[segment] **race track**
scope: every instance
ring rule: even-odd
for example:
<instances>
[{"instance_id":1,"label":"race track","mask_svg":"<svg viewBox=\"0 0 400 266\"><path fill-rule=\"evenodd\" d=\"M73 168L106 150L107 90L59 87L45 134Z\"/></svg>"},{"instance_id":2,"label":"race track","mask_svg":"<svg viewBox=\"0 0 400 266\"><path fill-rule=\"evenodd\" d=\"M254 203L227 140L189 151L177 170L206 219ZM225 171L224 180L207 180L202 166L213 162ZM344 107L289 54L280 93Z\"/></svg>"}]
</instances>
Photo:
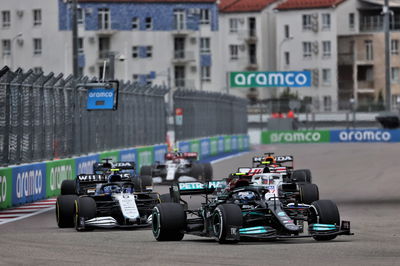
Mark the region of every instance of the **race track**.
<instances>
[{"instance_id":1,"label":"race track","mask_svg":"<svg viewBox=\"0 0 400 266\"><path fill-rule=\"evenodd\" d=\"M236 245L221 245L211 239L186 235L181 242L158 242L154 240L151 231L142 229L128 230L96 230L92 232L79 233L72 229L59 229L56 224L54 210L11 223L0 225L0 265L190 265L400 265L400 144L298 144L294 145L278 145L260 146L257 151L214 164L214 174L217 179L224 178L240 166L248 166L253 155L267 151L295 155L295 168L311 168L313 175L313 182L319 186L321 198L337 201L343 219L350 220L355 236L342 236L330 242L317 242L311 238L262 242L242 242ZM165 193L168 187L157 187L158 191Z\"/></svg>"}]
</instances>

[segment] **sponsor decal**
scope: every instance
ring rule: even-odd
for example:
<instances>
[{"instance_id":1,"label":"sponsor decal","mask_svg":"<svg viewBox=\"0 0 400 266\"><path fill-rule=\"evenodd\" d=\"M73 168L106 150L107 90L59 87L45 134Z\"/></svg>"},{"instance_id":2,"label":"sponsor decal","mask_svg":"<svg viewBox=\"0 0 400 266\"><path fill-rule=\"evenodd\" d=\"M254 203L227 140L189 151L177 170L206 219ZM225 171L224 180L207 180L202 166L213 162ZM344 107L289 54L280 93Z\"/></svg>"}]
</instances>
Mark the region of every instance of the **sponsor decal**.
<instances>
[{"instance_id":1,"label":"sponsor decal","mask_svg":"<svg viewBox=\"0 0 400 266\"><path fill-rule=\"evenodd\" d=\"M196 153L200 154L200 141L196 140L192 141L190 143L190 151L193 152L198 152Z\"/></svg>"},{"instance_id":2,"label":"sponsor decal","mask_svg":"<svg viewBox=\"0 0 400 266\"><path fill-rule=\"evenodd\" d=\"M313 143L330 142L330 136L329 131L320 130L316 130L312 131L304 130L306 131L266 131L262 132L262 144L279 143Z\"/></svg>"},{"instance_id":3,"label":"sponsor decal","mask_svg":"<svg viewBox=\"0 0 400 266\"><path fill-rule=\"evenodd\" d=\"M88 156L75 159L76 171L75 175L84 174L93 174L93 164L99 161L99 156L97 155L91 155L93 156Z\"/></svg>"},{"instance_id":4,"label":"sponsor decal","mask_svg":"<svg viewBox=\"0 0 400 266\"><path fill-rule=\"evenodd\" d=\"M289 72L230 72L230 86L234 88L235 87L311 87L311 71L291 71Z\"/></svg>"},{"instance_id":5,"label":"sponsor decal","mask_svg":"<svg viewBox=\"0 0 400 266\"><path fill-rule=\"evenodd\" d=\"M120 151L120 160L123 161L127 161L136 162L137 154L136 149L128 149L130 150L126 150Z\"/></svg>"},{"instance_id":6,"label":"sponsor decal","mask_svg":"<svg viewBox=\"0 0 400 266\"><path fill-rule=\"evenodd\" d=\"M12 176L13 180L12 185L13 189L12 198L12 204L17 205L38 200L44 198L46 194L46 163L39 163L41 164L36 164L18 167L12 169Z\"/></svg>"},{"instance_id":7,"label":"sponsor decal","mask_svg":"<svg viewBox=\"0 0 400 266\"><path fill-rule=\"evenodd\" d=\"M285 212L284 212L278 212L277 215L282 217L287 215L286 214Z\"/></svg>"},{"instance_id":8,"label":"sponsor decal","mask_svg":"<svg viewBox=\"0 0 400 266\"><path fill-rule=\"evenodd\" d=\"M200 189L204 189L204 184L195 182L191 183L181 183L177 184L179 185L179 190L191 190Z\"/></svg>"},{"instance_id":9,"label":"sponsor decal","mask_svg":"<svg viewBox=\"0 0 400 266\"><path fill-rule=\"evenodd\" d=\"M7 208L11 206L12 184L12 172L11 168L1 168L0 171L0 209L2 209Z\"/></svg>"},{"instance_id":10,"label":"sponsor decal","mask_svg":"<svg viewBox=\"0 0 400 266\"><path fill-rule=\"evenodd\" d=\"M210 155L217 155L218 153L218 139L216 138L211 138L210 141Z\"/></svg>"},{"instance_id":11,"label":"sponsor decal","mask_svg":"<svg viewBox=\"0 0 400 266\"><path fill-rule=\"evenodd\" d=\"M225 149L224 148L224 137L219 137L218 140L218 152L219 154L224 153Z\"/></svg>"},{"instance_id":12,"label":"sponsor decal","mask_svg":"<svg viewBox=\"0 0 400 266\"><path fill-rule=\"evenodd\" d=\"M102 175L79 175L78 178L79 181L82 182L89 182L102 181L106 181L107 179L107 177Z\"/></svg>"},{"instance_id":13,"label":"sponsor decal","mask_svg":"<svg viewBox=\"0 0 400 266\"><path fill-rule=\"evenodd\" d=\"M394 142L400 140L400 135L398 130L389 130L373 129L369 130L365 129L363 130L331 130L331 141L334 142Z\"/></svg>"},{"instance_id":14,"label":"sponsor decal","mask_svg":"<svg viewBox=\"0 0 400 266\"><path fill-rule=\"evenodd\" d=\"M116 96L115 89L113 88L108 89L100 88L91 88L93 89L88 89L87 108L89 110L96 110L107 109L109 110L116 109L116 101L113 100Z\"/></svg>"},{"instance_id":15,"label":"sponsor decal","mask_svg":"<svg viewBox=\"0 0 400 266\"><path fill-rule=\"evenodd\" d=\"M164 163L165 159L165 155L167 152L167 145L160 145L158 146L154 146L154 160L159 162Z\"/></svg>"},{"instance_id":16,"label":"sponsor decal","mask_svg":"<svg viewBox=\"0 0 400 266\"><path fill-rule=\"evenodd\" d=\"M225 136L224 139L224 152L230 152L231 150L231 137L229 136Z\"/></svg>"},{"instance_id":17,"label":"sponsor decal","mask_svg":"<svg viewBox=\"0 0 400 266\"><path fill-rule=\"evenodd\" d=\"M236 136L232 136L231 139L231 150L234 151L238 150L238 137Z\"/></svg>"},{"instance_id":18,"label":"sponsor decal","mask_svg":"<svg viewBox=\"0 0 400 266\"><path fill-rule=\"evenodd\" d=\"M46 190L46 196L50 197L51 196L55 196L60 193L61 185L62 181L68 179L75 179L75 160L71 159L66 159L68 160L63 160L46 163Z\"/></svg>"},{"instance_id":19,"label":"sponsor decal","mask_svg":"<svg viewBox=\"0 0 400 266\"><path fill-rule=\"evenodd\" d=\"M178 147L179 151L182 152L190 152L190 144L187 142L179 142Z\"/></svg>"},{"instance_id":20,"label":"sponsor decal","mask_svg":"<svg viewBox=\"0 0 400 266\"><path fill-rule=\"evenodd\" d=\"M138 148L137 150L138 154L137 167L138 169L142 168L140 167L146 165L151 165L153 162L153 147L144 147L142 148Z\"/></svg>"},{"instance_id":21,"label":"sponsor decal","mask_svg":"<svg viewBox=\"0 0 400 266\"><path fill-rule=\"evenodd\" d=\"M276 161L279 162L293 161L293 157L291 156L276 156Z\"/></svg>"},{"instance_id":22,"label":"sponsor decal","mask_svg":"<svg viewBox=\"0 0 400 266\"><path fill-rule=\"evenodd\" d=\"M210 155L210 140L208 139L202 139L200 142L200 147L201 151L200 153L202 158L206 157Z\"/></svg>"}]
</instances>

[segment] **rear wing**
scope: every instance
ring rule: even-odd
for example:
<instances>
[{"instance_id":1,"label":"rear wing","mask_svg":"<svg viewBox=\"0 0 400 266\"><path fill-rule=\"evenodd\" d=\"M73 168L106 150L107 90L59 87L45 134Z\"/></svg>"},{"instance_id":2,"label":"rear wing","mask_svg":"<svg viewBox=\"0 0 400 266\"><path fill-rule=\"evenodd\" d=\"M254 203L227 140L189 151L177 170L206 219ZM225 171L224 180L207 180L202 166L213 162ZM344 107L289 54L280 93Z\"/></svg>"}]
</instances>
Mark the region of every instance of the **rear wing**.
<instances>
[{"instance_id":1,"label":"rear wing","mask_svg":"<svg viewBox=\"0 0 400 266\"><path fill-rule=\"evenodd\" d=\"M108 182L108 178L104 175L96 174L81 174L76 177L78 178L76 178L79 183L104 183Z\"/></svg>"},{"instance_id":2,"label":"rear wing","mask_svg":"<svg viewBox=\"0 0 400 266\"><path fill-rule=\"evenodd\" d=\"M136 165L135 162L114 162L116 163L112 163L113 168L117 168L123 170L131 170L129 169L135 170Z\"/></svg>"},{"instance_id":3,"label":"rear wing","mask_svg":"<svg viewBox=\"0 0 400 266\"><path fill-rule=\"evenodd\" d=\"M289 166L286 167L293 169L294 156L290 155L277 155L279 156L275 156L275 160L277 164L280 164L289 162L293 163ZM263 160L264 160L265 156L255 156L257 157L253 157L252 164L253 162L253 167L260 164Z\"/></svg>"},{"instance_id":4,"label":"rear wing","mask_svg":"<svg viewBox=\"0 0 400 266\"><path fill-rule=\"evenodd\" d=\"M197 160L198 158L198 153L196 152L169 152L165 154L165 160L182 159L192 159Z\"/></svg>"},{"instance_id":5,"label":"rear wing","mask_svg":"<svg viewBox=\"0 0 400 266\"><path fill-rule=\"evenodd\" d=\"M211 194L217 190L220 190L226 187L227 184L225 180L217 180L213 181L209 181L204 183L200 182L183 182L175 184L171 187L173 193L179 193L179 195L187 195L206 194Z\"/></svg>"}]
</instances>

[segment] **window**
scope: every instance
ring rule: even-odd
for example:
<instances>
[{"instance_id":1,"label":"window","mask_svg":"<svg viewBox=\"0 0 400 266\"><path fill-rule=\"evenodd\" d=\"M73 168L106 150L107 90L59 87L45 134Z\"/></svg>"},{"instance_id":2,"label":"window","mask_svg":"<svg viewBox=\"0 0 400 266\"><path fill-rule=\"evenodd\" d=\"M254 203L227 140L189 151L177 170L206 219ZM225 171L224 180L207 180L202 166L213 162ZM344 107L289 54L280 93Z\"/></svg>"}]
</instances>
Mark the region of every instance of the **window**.
<instances>
[{"instance_id":1,"label":"window","mask_svg":"<svg viewBox=\"0 0 400 266\"><path fill-rule=\"evenodd\" d=\"M201 69L201 80L204 81L211 81L211 74L210 67L208 66L202 66Z\"/></svg>"},{"instance_id":2,"label":"window","mask_svg":"<svg viewBox=\"0 0 400 266\"><path fill-rule=\"evenodd\" d=\"M133 19L132 17L132 29L137 30L138 30L140 25L139 23L139 19L138 17L134 17Z\"/></svg>"},{"instance_id":3,"label":"window","mask_svg":"<svg viewBox=\"0 0 400 266\"><path fill-rule=\"evenodd\" d=\"M331 55L331 42L329 41L324 41L322 42L323 48L323 57L330 57Z\"/></svg>"},{"instance_id":4,"label":"window","mask_svg":"<svg viewBox=\"0 0 400 266\"><path fill-rule=\"evenodd\" d=\"M145 47L146 49L146 57L152 57L152 50L153 52L152 46L147 46Z\"/></svg>"},{"instance_id":5,"label":"window","mask_svg":"<svg viewBox=\"0 0 400 266\"><path fill-rule=\"evenodd\" d=\"M349 13L349 28L350 30L354 30L355 28L355 14L353 13Z\"/></svg>"},{"instance_id":6,"label":"window","mask_svg":"<svg viewBox=\"0 0 400 266\"><path fill-rule=\"evenodd\" d=\"M33 25L36 26L40 26L42 23L41 9L34 9L33 12Z\"/></svg>"},{"instance_id":7,"label":"window","mask_svg":"<svg viewBox=\"0 0 400 266\"><path fill-rule=\"evenodd\" d=\"M312 46L311 42L303 42L303 58L311 58L312 54Z\"/></svg>"},{"instance_id":8,"label":"window","mask_svg":"<svg viewBox=\"0 0 400 266\"><path fill-rule=\"evenodd\" d=\"M325 96L323 97L324 107L324 111L331 111L332 107L332 101L331 96Z\"/></svg>"},{"instance_id":9,"label":"window","mask_svg":"<svg viewBox=\"0 0 400 266\"><path fill-rule=\"evenodd\" d=\"M400 81L399 76L400 68L398 67L391 67L391 83L398 83Z\"/></svg>"},{"instance_id":10,"label":"window","mask_svg":"<svg viewBox=\"0 0 400 266\"><path fill-rule=\"evenodd\" d=\"M80 54L84 54L84 42L83 38L78 38L78 53Z\"/></svg>"},{"instance_id":11,"label":"window","mask_svg":"<svg viewBox=\"0 0 400 266\"><path fill-rule=\"evenodd\" d=\"M146 17L145 20L145 26L146 30L151 30L152 28L152 18L150 17Z\"/></svg>"},{"instance_id":12,"label":"window","mask_svg":"<svg viewBox=\"0 0 400 266\"><path fill-rule=\"evenodd\" d=\"M230 55L230 59L233 60L237 60L238 58L239 46L237 45L230 45L229 47Z\"/></svg>"},{"instance_id":13,"label":"window","mask_svg":"<svg viewBox=\"0 0 400 266\"><path fill-rule=\"evenodd\" d=\"M365 40L364 45L365 43L365 48L366 58L364 59L369 60L373 60L373 44L372 40Z\"/></svg>"},{"instance_id":14,"label":"window","mask_svg":"<svg viewBox=\"0 0 400 266\"><path fill-rule=\"evenodd\" d=\"M391 54L394 55L399 54L399 40L397 39L392 39L391 42Z\"/></svg>"},{"instance_id":15,"label":"window","mask_svg":"<svg viewBox=\"0 0 400 266\"><path fill-rule=\"evenodd\" d=\"M210 10L208 9L200 9L200 24L209 24L210 22Z\"/></svg>"},{"instance_id":16,"label":"window","mask_svg":"<svg viewBox=\"0 0 400 266\"><path fill-rule=\"evenodd\" d=\"M3 28L7 28L10 27L11 23L11 18L10 11L2 11L2 26Z\"/></svg>"},{"instance_id":17,"label":"window","mask_svg":"<svg viewBox=\"0 0 400 266\"><path fill-rule=\"evenodd\" d=\"M33 39L33 51L34 55L41 55L42 53L42 40L38 38L34 38L36 39Z\"/></svg>"},{"instance_id":18,"label":"window","mask_svg":"<svg viewBox=\"0 0 400 266\"><path fill-rule=\"evenodd\" d=\"M330 14L322 14L322 29L323 29L327 30L331 28L331 19Z\"/></svg>"},{"instance_id":19,"label":"window","mask_svg":"<svg viewBox=\"0 0 400 266\"><path fill-rule=\"evenodd\" d=\"M133 46L132 49L132 57L134 58L138 58L139 56L139 47L137 46Z\"/></svg>"},{"instance_id":20,"label":"window","mask_svg":"<svg viewBox=\"0 0 400 266\"><path fill-rule=\"evenodd\" d=\"M202 37L204 38L200 38L200 53L205 54L211 53L210 52L210 38Z\"/></svg>"},{"instance_id":21,"label":"window","mask_svg":"<svg viewBox=\"0 0 400 266\"><path fill-rule=\"evenodd\" d=\"M11 55L11 40L7 39L3 39L5 40L2 40L2 53L3 57L6 56Z\"/></svg>"},{"instance_id":22,"label":"window","mask_svg":"<svg viewBox=\"0 0 400 266\"><path fill-rule=\"evenodd\" d=\"M174 11L174 17L175 29L178 30L182 30L186 29L186 23L185 14L185 10L181 9L177 9L175 10Z\"/></svg>"},{"instance_id":23,"label":"window","mask_svg":"<svg viewBox=\"0 0 400 266\"><path fill-rule=\"evenodd\" d=\"M284 62L286 66L290 65L290 53L288 52L284 52Z\"/></svg>"},{"instance_id":24,"label":"window","mask_svg":"<svg viewBox=\"0 0 400 266\"><path fill-rule=\"evenodd\" d=\"M329 69L322 69L322 81L324 85L330 85L331 83L331 70Z\"/></svg>"},{"instance_id":25,"label":"window","mask_svg":"<svg viewBox=\"0 0 400 266\"><path fill-rule=\"evenodd\" d=\"M175 86L179 88L180 87L185 87L185 66L175 66L174 71Z\"/></svg>"},{"instance_id":26,"label":"window","mask_svg":"<svg viewBox=\"0 0 400 266\"><path fill-rule=\"evenodd\" d=\"M84 24L84 10L82 8L78 8L77 11L77 23L80 24Z\"/></svg>"},{"instance_id":27,"label":"window","mask_svg":"<svg viewBox=\"0 0 400 266\"><path fill-rule=\"evenodd\" d=\"M302 19L303 30L311 30L312 28L311 15L304 15L303 14Z\"/></svg>"},{"instance_id":28,"label":"window","mask_svg":"<svg viewBox=\"0 0 400 266\"><path fill-rule=\"evenodd\" d=\"M108 8L99 8L98 11L98 28L101 30L109 30L110 28L110 12Z\"/></svg>"},{"instance_id":29,"label":"window","mask_svg":"<svg viewBox=\"0 0 400 266\"><path fill-rule=\"evenodd\" d=\"M284 33L285 39L291 38L290 37L290 30L289 25L285 25L284 28Z\"/></svg>"},{"instance_id":30,"label":"window","mask_svg":"<svg viewBox=\"0 0 400 266\"><path fill-rule=\"evenodd\" d=\"M229 23L230 32L233 33L238 32L238 22L239 22L237 18L230 18Z\"/></svg>"}]
</instances>

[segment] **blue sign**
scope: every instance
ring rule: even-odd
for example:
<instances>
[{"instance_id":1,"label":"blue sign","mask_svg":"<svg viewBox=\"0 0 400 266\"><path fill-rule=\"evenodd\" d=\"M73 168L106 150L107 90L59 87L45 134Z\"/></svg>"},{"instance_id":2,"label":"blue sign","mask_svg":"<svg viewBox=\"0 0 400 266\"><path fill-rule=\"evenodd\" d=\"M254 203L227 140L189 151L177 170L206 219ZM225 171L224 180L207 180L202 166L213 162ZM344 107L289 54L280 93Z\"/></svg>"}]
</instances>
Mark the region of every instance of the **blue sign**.
<instances>
[{"instance_id":1,"label":"blue sign","mask_svg":"<svg viewBox=\"0 0 400 266\"><path fill-rule=\"evenodd\" d=\"M157 161L163 163L165 160L165 154L167 153L168 149L167 150L167 145L157 145L155 146L154 147L154 161Z\"/></svg>"},{"instance_id":2,"label":"blue sign","mask_svg":"<svg viewBox=\"0 0 400 266\"><path fill-rule=\"evenodd\" d=\"M95 155L80 157L75 159L76 167L76 175L83 174L93 174L93 164L99 161L99 155L97 154Z\"/></svg>"},{"instance_id":3,"label":"blue sign","mask_svg":"<svg viewBox=\"0 0 400 266\"><path fill-rule=\"evenodd\" d=\"M231 151L237 151L238 149L238 137L236 136L232 136L231 139Z\"/></svg>"},{"instance_id":4,"label":"blue sign","mask_svg":"<svg viewBox=\"0 0 400 266\"><path fill-rule=\"evenodd\" d=\"M121 150L119 153L119 161L124 162L136 162L137 160L137 150L135 149L128 149L126 150Z\"/></svg>"},{"instance_id":5,"label":"blue sign","mask_svg":"<svg viewBox=\"0 0 400 266\"><path fill-rule=\"evenodd\" d=\"M224 136L223 138L222 136L218 138L218 154L221 154L225 152L224 140Z\"/></svg>"},{"instance_id":6,"label":"blue sign","mask_svg":"<svg viewBox=\"0 0 400 266\"><path fill-rule=\"evenodd\" d=\"M100 88L90 88L89 90L88 88L87 106L87 110L115 110L116 108L116 96L115 89L113 88L108 89Z\"/></svg>"},{"instance_id":7,"label":"blue sign","mask_svg":"<svg viewBox=\"0 0 400 266\"><path fill-rule=\"evenodd\" d=\"M372 129L361 129L359 130L353 129L349 130L330 130L330 141L333 142L400 142L400 130L394 130Z\"/></svg>"},{"instance_id":8,"label":"blue sign","mask_svg":"<svg viewBox=\"0 0 400 266\"><path fill-rule=\"evenodd\" d=\"M204 158L210 155L211 151L210 150L210 140L211 139L208 138L200 140L200 152L201 158Z\"/></svg>"},{"instance_id":9,"label":"blue sign","mask_svg":"<svg viewBox=\"0 0 400 266\"><path fill-rule=\"evenodd\" d=\"M20 205L26 203L36 201L45 198L46 192L46 163L39 163L35 164L17 167L12 169L13 182L12 183L13 190L12 195L12 205Z\"/></svg>"},{"instance_id":10,"label":"blue sign","mask_svg":"<svg viewBox=\"0 0 400 266\"><path fill-rule=\"evenodd\" d=\"M181 152L190 152L190 146L189 142L179 142L178 146L178 150Z\"/></svg>"}]
</instances>

